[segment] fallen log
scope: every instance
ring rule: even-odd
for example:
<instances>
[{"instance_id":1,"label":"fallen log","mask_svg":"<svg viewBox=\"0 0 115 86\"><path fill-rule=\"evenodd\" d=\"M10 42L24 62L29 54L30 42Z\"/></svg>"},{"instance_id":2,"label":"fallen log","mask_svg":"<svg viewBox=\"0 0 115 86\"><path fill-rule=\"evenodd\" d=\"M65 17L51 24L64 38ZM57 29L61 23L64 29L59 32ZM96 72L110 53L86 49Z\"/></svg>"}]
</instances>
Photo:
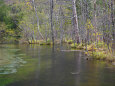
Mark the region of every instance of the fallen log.
<instances>
[{"instance_id":1,"label":"fallen log","mask_svg":"<svg viewBox=\"0 0 115 86\"><path fill-rule=\"evenodd\" d=\"M78 51L82 51L85 52L83 50L59 50L65 52L71 52Z\"/></svg>"}]
</instances>

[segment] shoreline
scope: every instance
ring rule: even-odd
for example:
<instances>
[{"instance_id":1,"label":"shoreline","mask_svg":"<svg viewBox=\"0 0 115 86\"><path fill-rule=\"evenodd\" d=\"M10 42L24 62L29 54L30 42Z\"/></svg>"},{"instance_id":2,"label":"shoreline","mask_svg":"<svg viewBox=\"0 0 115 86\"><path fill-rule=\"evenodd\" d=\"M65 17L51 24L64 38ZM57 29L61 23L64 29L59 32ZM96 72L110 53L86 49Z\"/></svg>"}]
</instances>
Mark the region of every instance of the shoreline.
<instances>
[{"instance_id":1,"label":"shoreline","mask_svg":"<svg viewBox=\"0 0 115 86\"><path fill-rule=\"evenodd\" d=\"M58 51L66 52L79 51L83 51L85 54L86 55L89 57L85 59L87 59L87 60L91 59L105 61L113 64L114 66L115 64L115 49L114 51L110 48L111 49L107 49L107 46L102 42L99 43L97 48L97 46L95 46L95 43L90 43L92 44L87 45L87 49L86 50L86 45L81 43L82 44L76 44L75 42L75 44L71 41L73 40L67 40L62 43L64 44L68 44L66 45L70 47L70 49L68 50L60 50ZM38 44L42 46L49 45L50 46L51 45L52 47L52 43L51 40L48 40L47 42L43 40L30 40L32 41L28 40L30 41L24 41L20 43L19 41L19 44ZM59 42L61 41L57 40L56 40L55 44L61 44Z\"/></svg>"}]
</instances>

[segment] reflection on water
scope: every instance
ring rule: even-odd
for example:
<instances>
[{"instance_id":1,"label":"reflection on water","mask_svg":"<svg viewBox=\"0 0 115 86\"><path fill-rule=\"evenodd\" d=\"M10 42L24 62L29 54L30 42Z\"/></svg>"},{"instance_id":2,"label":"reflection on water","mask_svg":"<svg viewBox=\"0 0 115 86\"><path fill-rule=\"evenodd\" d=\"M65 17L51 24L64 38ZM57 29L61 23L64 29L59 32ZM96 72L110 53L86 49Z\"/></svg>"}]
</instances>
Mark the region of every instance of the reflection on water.
<instances>
[{"instance_id":1,"label":"reflection on water","mask_svg":"<svg viewBox=\"0 0 115 86\"><path fill-rule=\"evenodd\" d=\"M14 55L14 50L13 52L14 56L19 57L22 59L24 58L25 61L27 61L27 63L23 65L25 66L19 67L17 72L13 74L5 75L6 79L5 77L0 75L0 80L3 80L0 82L0 86L115 86L115 82L114 84L115 78L115 67L105 63L106 62L94 61L88 61L83 58L87 57L81 52L63 52L56 50L61 47L56 45L54 49L50 46L29 45L13 45L16 47L12 49L19 49L17 50ZM8 81L7 83L3 83L3 81L5 81L10 79L13 81ZM66 47L62 47L60 48L62 49L66 49ZM20 61L23 62L23 59L22 61L18 59L19 63ZM11 53L10 51L8 54ZM0 48L1 50L3 49L1 48ZM20 63L22 64L24 63Z\"/></svg>"}]
</instances>

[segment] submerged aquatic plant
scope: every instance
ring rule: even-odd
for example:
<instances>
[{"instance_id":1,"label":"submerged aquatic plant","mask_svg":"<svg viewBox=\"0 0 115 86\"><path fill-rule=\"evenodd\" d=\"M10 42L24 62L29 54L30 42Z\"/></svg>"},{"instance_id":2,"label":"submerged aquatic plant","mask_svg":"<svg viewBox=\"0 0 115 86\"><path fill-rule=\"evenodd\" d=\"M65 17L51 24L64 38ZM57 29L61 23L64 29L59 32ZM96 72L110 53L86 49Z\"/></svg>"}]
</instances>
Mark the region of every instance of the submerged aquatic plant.
<instances>
[{"instance_id":1,"label":"submerged aquatic plant","mask_svg":"<svg viewBox=\"0 0 115 86\"><path fill-rule=\"evenodd\" d=\"M21 65L26 63L26 61L25 61L19 57L17 57L11 61L10 64L5 65L1 66L0 67L0 74L7 74L16 73L17 72L17 68L19 68L19 67L24 65Z\"/></svg>"},{"instance_id":2,"label":"submerged aquatic plant","mask_svg":"<svg viewBox=\"0 0 115 86\"><path fill-rule=\"evenodd\" d=\"M7 74L16 73L17 72L17 68L21 67L19 66L24 66L22 65L26 63L26 61L25 61L21 58L25 55L23 54L18 54L20 55L14 53L20 52L18 51L21 49L4 49L3 52L1 51L3 53L5 53L5 55L3 54L0 55L0 56L2 60L1 59L2 65L0 62L0 74ZM6 53L7 53L8 54L6 54Z\"/></svg>"}]
</instances>

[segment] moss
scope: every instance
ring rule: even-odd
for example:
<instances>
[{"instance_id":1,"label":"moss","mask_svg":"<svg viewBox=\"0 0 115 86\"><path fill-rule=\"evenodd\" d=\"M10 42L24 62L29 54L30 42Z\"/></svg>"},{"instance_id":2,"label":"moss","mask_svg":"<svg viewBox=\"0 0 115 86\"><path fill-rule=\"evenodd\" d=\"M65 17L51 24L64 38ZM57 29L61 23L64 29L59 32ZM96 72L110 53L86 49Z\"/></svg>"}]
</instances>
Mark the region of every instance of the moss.
<instances>
[{"instance_id":1,"label":"moss","mask_svg":"<svg viewBox=\"0 0 115 86\"><path fill-rule=\"evenodd\" d=\"M70 44L74 43L74 41L72 40L67 40L67 43Z\"/></svg>"},{"instance_id":2,"label":"moss","mask_svg":"<svg viewBox=\"0 0 115 86\"><path fill-rule=\"evenodd\" d=\"M93 43L89 45L87 45L87 50L89 51L84 53L89 56L89 55L94 59L101 60L105 60L110 62L114 62L115 60L115 56L114 51L113 53L111 47L108 51L108 49L107 45L102 42L98 42L98 46L95 45L95 43ZM86 48L82 43L80 44L76 44L76 42L74 46L74 43L73 43L70 45L72 49L82 49L86 50Z\"/></svg>"},{"instance_id":3,"label":"moss","mask_svg":"<svg viewBox=\"0 0 115 86\"><path fill-rule=\"evenodd\" d=\"M98 60L103 60L111 62L114 62L115 60L115 58L113 54L106 49L100 48L98 50L98 48L94 51L89 51L87 52L91 55L89 56L93 56L91 57ZM92 52L92 53L91 54L91 52ZM87 53L86 52L86 54L87 54Z\"/></svg>"},{"instance_id":4,"label":"moss","mask_svg":"<svg viewBox=\"0 0 115 86\"><path fill-rule=\"evenodd\" d=\"M95 51L96 49L96 47L94 43L92 44L87 46L87 50L90 51Z\"/></svg>"},{"instance_id":5,"label":"moss","mask_svg":"<svg viewBox=\"0 0 115 86\"><path fill-rule=\"evenodd\" d=\"M76 44L73 43L70 45L72 49L80 49L80 50L84 49L84 47L81 42L81 44L74 43Z\"/></svg>"},{"instance_id":6,"label":"moss","mask_svg":"<svg viewBox=\"0 0 115 86\"><path fill-rule=\"evenodd\" d=\"M88 52L85 52L86 55L88 55Z\"/></svg>"},{"instance_id":7,"label":"moss","mask_svg":"<svg viewBox=\"0 0 115 86\"><path fill-rule=\"evenodd\" d=\"M72 46L70 47L76 49L77 47L77 43L74 44L73 42L70 46Z\"/></svg>"},{"instance_id":8,"label":"moss","mask_svg":"<svg viewBox=\"0 0 115 86\"><path fill-rule=\"evenodd\" d=\"M47 42L43 41L38 44L42 45L52 45L52 42Z\"/></svg>"},{"instance_id":9,"label":"moss","mask_svg":"<svg viewBox=\"0 0 115 86\"><path fill-rule=\"evenodd\" d=\"M29 40L29 44L39 44L40 40Z\"/></svg>"},{"instance_id":10,"label":"moss","mask_svg":"<svg viewBox=\"0 0 115 86\"><path fill-rule=\"evenodd\" d=\"M106 59L106 54L103 53L105 52L95 52L94 51L93 56L97 59L103 60Z\"/></svg>"},{"instance_id":11,"label":"moss","mask_svg":"<svg viewBox=\"0 0 115 86\"><path fill-rule=\"evenodd\" d=\"M78 45L77 48L78 49L84 49L84 47L82 43Z\"/></svg>"}]
</instances>

